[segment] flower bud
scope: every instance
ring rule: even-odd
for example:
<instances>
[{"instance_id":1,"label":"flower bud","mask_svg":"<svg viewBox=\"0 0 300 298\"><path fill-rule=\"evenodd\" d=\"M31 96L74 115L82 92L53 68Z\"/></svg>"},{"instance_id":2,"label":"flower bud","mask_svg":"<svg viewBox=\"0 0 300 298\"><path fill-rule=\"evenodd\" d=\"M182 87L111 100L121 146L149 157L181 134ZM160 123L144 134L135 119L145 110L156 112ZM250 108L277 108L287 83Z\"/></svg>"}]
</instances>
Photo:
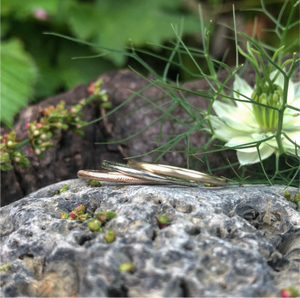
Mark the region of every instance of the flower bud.
<instances>
[{"instance_id":1,"label":"flower bud","mask_svg":"<svg viewBox=\"0 0 300 298\"><path fill-rule=\"evenodd\" d=\"M39 135L39 131L37 130L36 130L32 133L36 136Z\"/></svg>"},{"instance_id":2,"label":"flower bud","mask_svg":"<svg viewBox=\"0 0 300 298\"><path fill-rule=\"evenodd\" d=\"M298 206L300 202L300 194L297 194L294 199L294 201Z\"/></svg>"},{"instance_id":3,"label":"flower bud","mask_svg":"<svg viewBox=\"0 0 300 298\"><path fill-rule=\"evenodd\" d=\"M78 217L78 219L82 222L83 222L89 218L90 218L88 214L80 214Z\"/></svg>"},{"instance_id":4,"label":"flower bud","mask_svg":"<svg viewBox=\"0 0 300 298\"><path fill-rule=\"evenodd\" d=\"M290 201L291 199L291 195L289 191L287 190L285 190L284 197L286 200Z\"/></svg>"},{"instance_id":5,"label":"flower bud","mask_svg":"<svg viewBox=\"0 0 300 298\"><path fill-rule=\"evenodd\" d=\"M87 223L87 225L91 231L97 233L97 232L101 232L102 231L101 226L101 222L99 220L95 219L92 220Z\"/></svg>"},{"instance_id":6,"label":"flower bud","mask_svg":"<svg viewBox=\"0 0 300 298\"><path fill-rule=\"evenodd\" d=\"M70 217L72 217L74 220L76 217L76 215L73 210L71 213L70 211L70 215L69 213Z\"/></svg>"},{"instance_id":7,"label":"flower bud","mask_svg":"<svg viewBox=\"0 0 300 298\"><path fill-rule=\"evenodd\" d=\"M134 268L134 265L131 263L122 263L121 265L120 263L119 270L121 272L133 272Z\"/></svg>"},{"instance_id":8,"label":"flower bud","mask_svg":"<svg viewBox=\"0 0 300 298\"><path fill-rule=\"evenodd\" d=\"M101 182L100 182L96 180L89 180L88 185L99 187L101 186Z\"/></svg>"},{"instance_id":9,"label":"flower bud","mask_svg":"<svg viewBox=\"0 0 300 298\"><path fill-rule=\"evenodd\" d=\"M88 92L89 94L93 94L95 89L95 82L93 82L89 85L88 90Z\"/></svg>"},{"instance_id":10,"label":"flower bud","mask_svg":"<svg viewBox=\"0 0 300 298\"><path fill-rule=\"evenodd\" d=\"M35 153L38 155L42 154L41 153L40 149L35 149Z\"/></svg>"},{"instance_id":11,"label":"flower bud","mask_svg":"<svg viewBox=\"0 0 300 298\"><path fill-rule=\"evenodd\" d=\"M296 287L292 287L294 286L286 288L285 288L280 291L281 297L298 297L299 293L299 292Z\"/></svg>"},{"instance_id":12,"label":"flower bud","mask_svg":"<svg viewBox=\"0 0 300 298\"><path fill-rule=\"evenodd\" d=\"M168 226L169 224L170 226L170 222L168 217L166 216L159 215L154 217L156 218L159 228L162 229Z\"/></svg>"},{"instance_id":13,"label":"flower bud","mask_svg":"<svg viewBox=\"0 0 300 298\"><path fill-rule=\"evenodd\" d=\"M59 193L61 193L67 191L69 189L67 184L63 186L59 191Z\"/></svg>"},{"instance_id":14,"label":"flower bud","mask_svg":"<svg viewBox=\"0 0 300 298\"><path fill-rule=\"evenodd\" d=\"M99 220L103 222L115 217L116 215L116 213L112 211L103 211L105 212L101 212L97 214L95 214L95 217Z\"/></svg>"},{"instance_id":15,"label":"flower bud","mask_svg":"<svg viewBox=\"0 0 300 298\"><path fill-rule=\"evenodd\" d=\"M39 128L43 125L41 123L37 123L36 127Z\"/></svg>"},{"instance_id":16,"label":"flower bud","mask_svg":"<svg viewBox=\"0 0 300 298\"><path fill-rule=\"evenodd\" d=\"M291 297L290 294L291 293L287 290L281 290L280 295L281 293L281 297Z\"/></svg>"},{"instance_id":17,"label":"flower bud","mask_svg":"<svg viewBox=\"0 0 300 298\"><path fill-rule=\"evenodd\" d=\"M75 108L71 108L70 111L71 113L75 113L76 112Z\"/></svg>"},{"instance_id":18,"label":"flower bud","mask_svg":"<svg viewBox=\"0 0 300 298\"><path fill-rule=\"evenodd\" d=\"M110 243L114 241L115 239L115 232L110 228L106 233L104 238L105 238L106 243Z\"/></svg>"},{"instance_id":19,"label":"flower bud","mask_svg":"<svg viewBox=\"0 0 300 298\"><path fill-rule=\"evenodd\" d=\"M29 128L30 124L31 123L26 123L26 128Z\"/></svg>"},{"instance_id":20,"label":"flower bud","mask_svg":"<svg viewBox=\"0 0 300 298\"><path fill-rule=\"evenodd\" d=\"M20 160L20 158L19 157L15 157L14 161L15 159L15 162L19 162Z\"/></svg>"},{"instance_id":21,"label":"flower bud","mask_svg":"<svg viewBox=\"0 0 300 298\"><path fill-rule=\"evenodd\" d=\"M65 212L61 212L60 214L60 218L63 219L67 219L68 218L68 214Z\"/></svg>"},{"instance_id":22,"label":"flower bud","mask_svg":"<svg viewBox=\"0 0 300 298\"><path fill-rule=\"evenodd\" d=\"M85 211L85 205L83 204L79 205L76 207L76 208L78 212L84 213Z\"/></svg>"}]
</instances>

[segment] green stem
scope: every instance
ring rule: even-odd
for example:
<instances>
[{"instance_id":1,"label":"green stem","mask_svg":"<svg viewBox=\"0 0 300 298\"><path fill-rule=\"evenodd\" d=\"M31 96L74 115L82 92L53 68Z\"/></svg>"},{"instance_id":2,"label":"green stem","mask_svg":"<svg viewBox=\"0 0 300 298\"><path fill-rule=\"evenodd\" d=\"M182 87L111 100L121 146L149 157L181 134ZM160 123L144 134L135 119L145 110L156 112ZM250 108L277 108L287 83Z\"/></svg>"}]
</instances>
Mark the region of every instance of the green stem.
<instances>
[{"instance_id":1,"label":"green stem","mask_svg":"<svg viewBox=\"0 0 300 298\"><path fill-rule=\"evenodd\" d=\"M24 140L23 141L16 145L17 146L13 149L16 150L17 150L29 143L30 143L30 139L29 138Z\"/></svg>"},{"instance_id":2,"label":"green stem","mask_svg":"<svg viewBox=\"0 0 300 298\"><path fill-rule=\"evenodd\" d=\"M217 79L217 76L213 65L209 55L210 33L212 22L213 21L210 21L207 32L206 37L206 43L207 45L205 50L205 54L204 56L207 62L208 68L210 73L213 78Z\"/></svg>"},{"instance_id":3,"label":"green stem","mask_svg":"<svg viewBox=\"0 0 300 298\"><path fill-rule=\"evenodd\" d=\"M276 135L275 137L278 145L278 154L280 155L285 152L284 151L281 135L283 126L283 123L284 111L287 105L288 87L289 81L289 77L285 75L284 74L284 79L283 98L283 103L281 107L278 111L278 124L277 128Z\"/></svg>"},{"instance_id":4,"label":"green stem","mask_svg":"<svg viewBox=\"0 0 300 298\"><path fill-rule=\"evenodd\" d=\"M293 15L295 10L295 5L292 4L292 8L285 26L282 29L282 34L280 40L280 44L279 49L286 41L286 36L288 31L287 29L290 24L292 20ZM283 53L282 52L279 54L278 61L278 65L280 65L282 60Z\"/></svg>"},{"instance_id":5,"label":"green stem","mask_svg":"<svg viewBox=\"0 0 300 298\"><path fill-rule=\"evenodd\" d=\"M97 94L95 94L87 98L85 102L87 103L85 104L88 104L95 99L99 98L99 95Z\"/></svg>"}]
</instances>

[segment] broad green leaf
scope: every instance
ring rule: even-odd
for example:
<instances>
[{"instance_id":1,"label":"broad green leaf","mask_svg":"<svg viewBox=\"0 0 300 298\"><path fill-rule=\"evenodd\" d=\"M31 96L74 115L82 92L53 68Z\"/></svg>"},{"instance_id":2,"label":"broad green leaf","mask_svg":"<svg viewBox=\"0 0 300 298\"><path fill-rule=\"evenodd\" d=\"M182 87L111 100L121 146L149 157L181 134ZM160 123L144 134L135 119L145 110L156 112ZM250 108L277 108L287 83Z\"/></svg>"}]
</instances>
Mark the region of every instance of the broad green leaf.
<instances>
[{"instance_id":1,"label":"broad green leaf","mask_svg":"<svg viewBox=\"0 0 300 298\"><path fill-rule=\"evenodd\" d=\"M21 42L15 39L1 43L1 50L1 122L12 128L13 123L13 116L22 108L26 106L28 99L32 97L33 93L33 86L37 77L37 70L31 56L24 50Z\"/></svg>"},{"instance_id":2,"label":"broad green leaf","mask_svg":"<svg viewBox=\"0 0 300 298\"><path fill-rule=\"evenodd\" d=\"M100 0L93 4L78 4L72 6L68 21L74 33L80 38L86 39L91 37L96 44L117 50L124 50L125 46L129 46L129 40L131 40L135 46L139 46L143 45L147 42L160 44L165 40L176 37L170 24L179 25L182 19L186 18L184 29L185 33L193 33L199 31L199 21L197 17L190 14L185 15L179 12L183 4L183 0L167 0L163 1L159 0L143 1L138 0L116 1L106 1ZM108 57L113 60L116 65L121 66L124 62L126 58L122 55L110 54Z\"/></svg>"}]
</instances>

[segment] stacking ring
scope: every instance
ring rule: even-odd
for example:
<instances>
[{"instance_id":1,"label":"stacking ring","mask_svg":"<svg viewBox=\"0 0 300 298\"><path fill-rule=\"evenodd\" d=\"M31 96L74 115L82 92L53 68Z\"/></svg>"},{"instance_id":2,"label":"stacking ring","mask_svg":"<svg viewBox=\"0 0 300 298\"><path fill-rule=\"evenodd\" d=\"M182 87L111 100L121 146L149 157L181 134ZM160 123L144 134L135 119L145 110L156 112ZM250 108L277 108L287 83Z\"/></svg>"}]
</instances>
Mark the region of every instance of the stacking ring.
<instances>
[{"instance_id":1,"label":"stacking ring","mask_svg":"<svg viewBox=\"0 0 300 298\"><path fill-rule=\"evenodd\" d=\"M173 177L166 175L158 175L155 173L153 173L143 170L136 169L123 164L106 161L102 161L102 167L108 170L110 170L120 172L126 175L135 177L146 180L152 181L161 184L174 184L188 186L198 186L197 182L189 179L178 177Z\"/></svg>"},{"instance_id":2,"label":"stacking ring","mask_svg":"<svg viewBox=\"0 0 300 298\"><path fill-rule=\"evenodd\" d=\"M154 181L138 178L131 176L125 175L121 173L117 172L111 172L100 170L82 170L78 171L77 176L82 179L89 179L102 181L117 182L125 183L130 184L166 184Z\"/></svg>"},{"instance_id":3,"label":"stacking ring","mask_svg":"<svg viewBox=\"0 0 300 298\"><path fill-rule=\"evenodd\" d=\"M206 174L198 171L177 167L168 165L158 164L146 162L141 162L133 160L128 160L127 164L129 167L146 171L156 174L165 176L169 179L174 178L187 179L193 181L205 183L209 183L215 185L225 186L227 184L225 179Z\"/></svg>"}]
</instances>

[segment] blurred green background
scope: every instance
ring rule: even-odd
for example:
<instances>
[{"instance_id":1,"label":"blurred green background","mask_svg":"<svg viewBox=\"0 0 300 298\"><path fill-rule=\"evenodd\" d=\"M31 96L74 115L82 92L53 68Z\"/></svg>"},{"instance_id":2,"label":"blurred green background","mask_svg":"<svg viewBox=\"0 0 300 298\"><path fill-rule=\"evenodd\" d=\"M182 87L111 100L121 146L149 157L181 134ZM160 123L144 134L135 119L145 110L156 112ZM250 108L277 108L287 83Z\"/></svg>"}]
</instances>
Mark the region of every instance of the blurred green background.
<instances>
[{"instance_id":1,"label":"blurred green background","mask_svg":"<svg viewBox=\"0 0 300 298\"><path fill-rule=\"evenodd\" d=\"M86 46L54 36L42 34L46 32L53 32L92 42L99 45L118 50L126 50L130 39L135 47L169 57L169 52L149 44L165 45L170 40L175 40L173 31L170 24L179 25L184 18L184 39L187 45L201 49L200 24L199 20L198 5L202 5L204 21L213 20L211 45L212 53L217 59L221 59L226 50L234 45L230 39L233 31L221 29L218 23L225 23L232 27L232 3L237 11L238 29L246 33L251 34L254 24L254 17L259 16L257 24L257 37L276 47L276 40L272 34L265 34L264 29L274 26L268 18L256 12L238 12L242 9L253 7L260 7L260 1L252 0L248 1L196 0L55 0L1 0L1 37L2 41L1 50L1 122L12 128L14 115L31 102L40 100L71 88L79 84L85 83L105 72L123 68L130 65L140 72L139 65L122 55L110 54L102 58L73 60L72 57L96 55L100 53L95 47ZM265 1L267 7L276 19L284 1ZM147 63L158 72L162 71L164 64L154 58L141 54ZM300 31L297 26L289 36L291 42ZM229 64L235 61L229 51L227 62ZM192 79L185 74L181 74L181 80L187 80ZM283 12L282 19L287 18L289 9ZM185 66L193 70L192 64L187 60ZM175 74L180 73L180 69L171 69ZM289 50L299 50L296 45Z\"/></svg>"}]
</instances>

